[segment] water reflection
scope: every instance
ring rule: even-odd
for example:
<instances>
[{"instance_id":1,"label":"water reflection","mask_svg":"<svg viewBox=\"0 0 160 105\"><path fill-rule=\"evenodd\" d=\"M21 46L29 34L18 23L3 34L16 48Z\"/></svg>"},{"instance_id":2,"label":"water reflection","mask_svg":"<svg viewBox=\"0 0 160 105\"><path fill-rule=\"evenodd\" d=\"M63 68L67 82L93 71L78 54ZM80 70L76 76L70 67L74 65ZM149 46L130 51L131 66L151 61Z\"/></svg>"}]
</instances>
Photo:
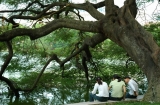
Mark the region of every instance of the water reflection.
<instances>
[{"instance_id":1,"label":"water reflection","mask_svg":"<svg viewBox=\"0 0 160 105\"><path fill-rule=\"evenodd\" d=\"M72 103L74 103L88 101L89 88L85 85L80 85L82 86L75 84L77 85L68 86L68 87L65 85L61 86L58 88L52 88L46 89L46 88L35 91L31 93L21 93L20 97L18 98L17 98L14 96L8 96L8 94L6 92L2 93L0 93L0 105L62 105Z\"/></svg>"}]
</instances>

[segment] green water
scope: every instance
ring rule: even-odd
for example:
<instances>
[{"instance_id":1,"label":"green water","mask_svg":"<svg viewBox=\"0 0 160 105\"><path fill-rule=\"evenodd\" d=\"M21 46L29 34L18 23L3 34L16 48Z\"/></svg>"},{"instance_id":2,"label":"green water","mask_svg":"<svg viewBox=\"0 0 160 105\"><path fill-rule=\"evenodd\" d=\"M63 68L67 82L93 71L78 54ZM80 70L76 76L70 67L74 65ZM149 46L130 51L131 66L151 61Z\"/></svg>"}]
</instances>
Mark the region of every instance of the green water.
<instances>
[{"instance_id":1,"label":"green water","mask_svg":"<svg viewBox=\"0 0 160 105\"><path fill-rule=\"evenodd\" d=\"M50 87L48 88L39 89L34 91L30 93L26 93L22 92L21 91L20 96L21 97L17 98L14 96L8 96L8 94L9 93L0 91L0 105L63 105L71 103L83 102L88 101L89 91L89 87L88 89L86 85L79 84L81 85L75 84L73 84L69 86L66 86L65 84L60 86L59 87L59 88Z\"/></svg>"}]
</instances>

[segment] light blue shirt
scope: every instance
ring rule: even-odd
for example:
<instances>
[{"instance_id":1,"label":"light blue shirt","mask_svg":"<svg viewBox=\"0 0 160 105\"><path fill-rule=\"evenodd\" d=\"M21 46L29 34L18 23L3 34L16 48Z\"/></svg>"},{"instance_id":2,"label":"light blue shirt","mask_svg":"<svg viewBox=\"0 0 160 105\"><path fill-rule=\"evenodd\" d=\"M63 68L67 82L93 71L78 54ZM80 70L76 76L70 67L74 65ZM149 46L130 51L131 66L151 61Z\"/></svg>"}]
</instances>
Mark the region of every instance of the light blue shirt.
<instances>
[{"instance_id":1,"label":"light blue shirt","mask_svg":"<svg viewBox=\"0 0 160 105\"><path fill-rule=\"evenodd\" d=\"M130 95L134 95L134 92L135 90L138 94L138 84L132 79L130 79L128 83L129 89L129 93Z\"/></svg>"}]
</instances>

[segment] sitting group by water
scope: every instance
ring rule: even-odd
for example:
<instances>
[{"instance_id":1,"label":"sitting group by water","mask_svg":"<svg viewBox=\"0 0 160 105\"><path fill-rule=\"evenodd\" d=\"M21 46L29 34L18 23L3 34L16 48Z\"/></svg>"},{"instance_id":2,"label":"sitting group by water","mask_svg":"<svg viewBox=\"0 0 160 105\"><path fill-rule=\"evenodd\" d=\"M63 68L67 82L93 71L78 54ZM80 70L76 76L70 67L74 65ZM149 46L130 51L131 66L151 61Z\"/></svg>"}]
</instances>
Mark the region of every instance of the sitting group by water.
<instances>
[{"instance_id":1,"label":"sitting group by water","mask_svg":"<svg viewBox=\"0 0 160 105\"><path fill-rule=\"evenodd\" d=\"M109 85L109 87L107 83L103 81L101 77L96 78L96 83L95 83L93 91L91 92L89 98L91 103L92 102L96 100L102 102L108 101L109 100L118 101L125 100L125 98L134 98L136 99L138 95L138 84L132 79L128 76L124 77L122 81L122 78L121 77L115 74L114 76L113 74L113 78ZM127 93L126 90L126 83L128 86L129 91ZM98 94L96 94L96 93L98 89Z\"/></svg>"}]
</instances>

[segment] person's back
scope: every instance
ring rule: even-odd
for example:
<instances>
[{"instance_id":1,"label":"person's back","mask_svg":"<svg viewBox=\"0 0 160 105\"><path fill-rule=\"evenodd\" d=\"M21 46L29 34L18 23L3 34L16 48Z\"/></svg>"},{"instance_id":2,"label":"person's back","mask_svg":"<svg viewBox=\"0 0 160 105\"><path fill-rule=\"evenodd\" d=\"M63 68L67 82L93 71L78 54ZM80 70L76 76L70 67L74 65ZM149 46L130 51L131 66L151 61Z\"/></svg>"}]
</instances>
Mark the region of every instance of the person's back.
<instances>
[{"instance_id":1,"label":"person's back","mask_svg":"<svg viewBox=\"0 0 160 105\"><path fill-rule=\"evenodd\" d=\"M112 89L111 94L109 99L112 100L117 100L118 101L123 99L125 95L126 89L125 88L125 84L120 78L118 75L114 75L113 77L113 81L111 81L111 83L109 85L109 89Z\"/></svg>"},{"instance_id":2,"label":"person's back","mask_svg":"<svg viewBox=\"0 0 160 105\"><path fill-rule=\"evenodd\" d=\"M108 86L106 82L102 82L102 84L100 86L97 82L97 85L99 85L98 88L98 94L95 95L99 96L108 97L110 96L107 94L109 94L108 90Z\"/></svg>"},{"instance_id":3,"label":"person's back","mask_svg":"<svg viewBox=\"0 0 160 105\"><path fill-rule=\"evenodd\" d=\"M126 98L137 98L138 94L138 84L132 79L128 76L124 77L124 80L127 85L128 83L129 88L129 92L126 94Z\"/></svg>"},{"instance_id":4,"label":"person's back","mask_svg":"<svg viewBox=\"0 0 160 105\"><path fill-rule=\"evenodd\" d=\"M101 101L102 102L107 101L109 96L108 87L107 83L102 81L102 80L99 76L96 80L96 83L95 83L93 91L90 93L89 97L91 102L95 100ZM96 94L96 93L98 89L98 94Z\"/></svg>"},{"instance_id":5,"label":"person's back","mask_svg":"<svg viewBox=\"0 0 160 105\"><path fill-rule=\"evenodd\" d=\"M125 86L125 83L122 81L118 82L118 80L116 78L115 80L111 82L110 86L112 87L112 91L111 96L114 97L120 98L123 97L123 86Z\"/></svg>"},{"instance_id":6,"label":"person's back","mask_svg":"<svg viewBox=\"0 0 160 105\"><path fill-rule=\"evenodd\" d=\"M134 95L134 91L136 91L137 92L137 96L138 96L138 84L132 79L130 79L130 81L128 83L130 89L129 90L129 94Z\"/></svg>"}]
</instances>

